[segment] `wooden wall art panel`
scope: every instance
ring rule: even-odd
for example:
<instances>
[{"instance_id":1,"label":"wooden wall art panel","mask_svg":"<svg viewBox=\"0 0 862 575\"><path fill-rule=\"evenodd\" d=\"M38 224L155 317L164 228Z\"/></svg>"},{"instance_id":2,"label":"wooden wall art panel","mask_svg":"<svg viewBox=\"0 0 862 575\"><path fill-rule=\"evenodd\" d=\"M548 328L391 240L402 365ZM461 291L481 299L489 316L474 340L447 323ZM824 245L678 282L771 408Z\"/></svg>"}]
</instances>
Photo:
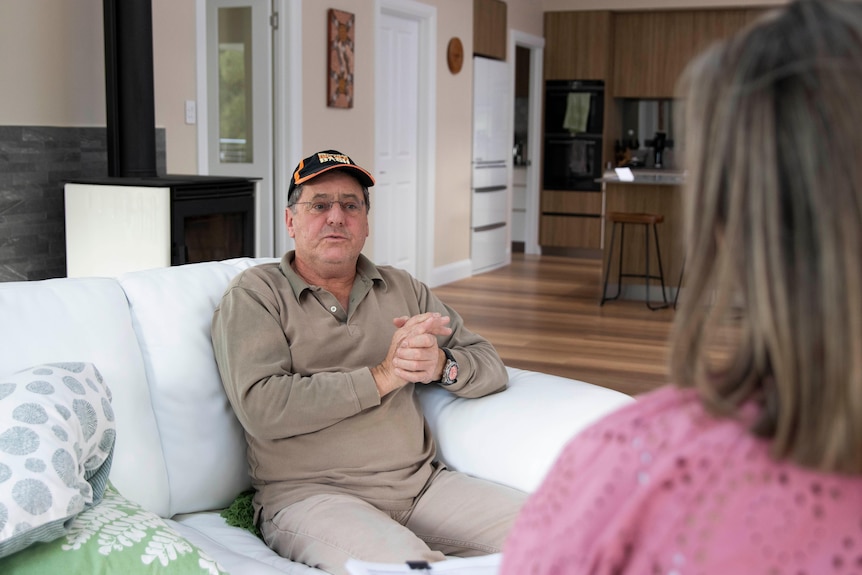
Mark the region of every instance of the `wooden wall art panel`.
<instances>
[{"instance_id":1,"label":"wooden wall art panel","mask_svg":"<svg viewBox=\"0 0 862 575\"><path fill-rule=\"evenodd\" d=\"M328 9L328 71L327 106L338 108L353 108L354 78L355 14L334 9Z\"/></svg>"}]
</instances>

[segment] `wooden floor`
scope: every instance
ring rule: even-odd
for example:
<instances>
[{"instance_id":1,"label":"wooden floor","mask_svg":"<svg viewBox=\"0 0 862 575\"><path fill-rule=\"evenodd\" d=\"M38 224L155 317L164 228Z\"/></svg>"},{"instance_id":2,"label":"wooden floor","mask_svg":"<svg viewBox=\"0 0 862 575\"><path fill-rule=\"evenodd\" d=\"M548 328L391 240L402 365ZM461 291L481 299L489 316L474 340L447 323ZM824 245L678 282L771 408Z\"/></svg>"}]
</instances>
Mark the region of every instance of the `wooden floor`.
<instances>
[{"instance_id":1,"label":"wooden floor","mask_svg":"<svg viewBox=\"0 0 862 575\"><path fill-rule=\"evenodd\" d=\"M511 265L433 289L435 293L464 317L467 326L492 342L508 366L545 372L581 380L615 389L634 395L653 389L667 381L667 340L674 314L673 309L650 311L642 302L612 301L600 307L601 277L600 260L547 256L534 256L515 253Z\"/></svg>"}]
</instances>

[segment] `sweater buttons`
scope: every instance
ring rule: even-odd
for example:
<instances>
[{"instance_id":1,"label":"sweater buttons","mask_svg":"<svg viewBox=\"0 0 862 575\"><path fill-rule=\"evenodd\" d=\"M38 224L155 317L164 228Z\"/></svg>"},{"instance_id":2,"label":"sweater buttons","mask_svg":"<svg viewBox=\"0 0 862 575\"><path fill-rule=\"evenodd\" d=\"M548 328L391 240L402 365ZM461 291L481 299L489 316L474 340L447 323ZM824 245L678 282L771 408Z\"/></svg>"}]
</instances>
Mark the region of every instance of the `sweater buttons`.
<instances>
[{"instance_id":1,"label":"sweater buttons","mask_svg":"<svg viewBox=\"0 0 862 575\"><path fill-rule=\"evenodd\" d=\"M336 313L337 312L337 308L336 306L332 306L331 305L330 310L332 313Z\"/></svg>"}]
</instances>

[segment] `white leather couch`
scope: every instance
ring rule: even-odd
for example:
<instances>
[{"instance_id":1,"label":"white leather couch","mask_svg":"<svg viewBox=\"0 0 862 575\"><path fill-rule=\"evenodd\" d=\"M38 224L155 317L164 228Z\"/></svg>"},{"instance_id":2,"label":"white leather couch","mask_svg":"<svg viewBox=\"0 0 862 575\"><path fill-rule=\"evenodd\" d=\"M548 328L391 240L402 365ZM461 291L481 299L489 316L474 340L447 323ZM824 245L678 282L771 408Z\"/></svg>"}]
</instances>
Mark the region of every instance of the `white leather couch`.
<instances>
[{"instance_id":1,"label":"white leather couch","mask_svg":"<svg viewBox=\"0 0 862 575\"><path fill-rule=\"evenodd\" d=\"M0 374L7 374L46 362L93 362L112 390L117 434L110 480L121 494L162 517L190 541L205 550L233 575L280 573L323 573L280 557L247 531L227 525L218 512L249 486L243 434L224 395L211 348L210 325L212 313L230 279L242 269L266 261L243 258L128 273L118 278L89 278L0 283ZM579 429L632 398L598 386L539 373L510 369L510 387L506 392L482 399L460 400L436 385L423 388L422 401L443 460L454 468L531 492L537 485L566 441Z\"/></svg>"}]
</instances>

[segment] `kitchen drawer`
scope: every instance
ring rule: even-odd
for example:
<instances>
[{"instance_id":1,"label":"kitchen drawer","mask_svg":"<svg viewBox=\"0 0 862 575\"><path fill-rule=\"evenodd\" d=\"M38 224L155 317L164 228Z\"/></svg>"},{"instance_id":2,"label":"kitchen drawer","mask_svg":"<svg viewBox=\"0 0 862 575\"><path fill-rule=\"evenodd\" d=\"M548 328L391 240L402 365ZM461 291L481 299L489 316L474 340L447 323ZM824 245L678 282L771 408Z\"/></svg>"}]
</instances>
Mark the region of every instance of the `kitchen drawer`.
<instances>
[{"instance_id":1,"label":"kitchen drawer","mask_svg":"<svg viewBox=\"0 0 862 575\"><path fill-rule=\"evenodd\" d=\"M499 162L474 162L472 172L472 177L471 186L473 189L494 188L503 188L507 186L508 178L508 173L505 163Z\"/></svg>"},{"instance_id":2,"label":"kitchen drawer","mask_svg":"<svg viewBox=\"0 0 862 575\"><path fill-rule=\"evenodd\" d=\"M510 253L510 243L508 235L508 227L504 225L478 231L473 229L472 235L471 250L472 272L485 271L506 264Z\"/></svg>"},{"instance_id":3,"label":"kitchen drawer","mask_svg":"<svg viewBox=\"0 0 862 575\"><path fill-rule=\"evenodd\" d=\"M541 203L542 213L569 214L578 214L601 215L602 211L602 192L556 191L546 190L542 192Z\"/></svg>"},{"instance_id":4,"label":"kitchen drawer","mask_svg":"<svg viewBox=\"0 0 862 575\"><path fill-rule=\"evenodd\" d=\"M579 216L553 216L543 215L541 219L540 232L540 244L544 246L601 249L601 227L602 221L601 217Z\"/></svg>"},{"instance_id":5,"label":"kitchen drawer","mask_svg":"<svg viewBox=\"0 0 862 575\"><path fill-rule=\"evenodd\" d=\"M503 189L490 191L473 191L472 216L471 224L473 228L485 226L498 223L504 223L508 220L507 215L508 208L507 189Z\"/></svg>"}]
</instances>

